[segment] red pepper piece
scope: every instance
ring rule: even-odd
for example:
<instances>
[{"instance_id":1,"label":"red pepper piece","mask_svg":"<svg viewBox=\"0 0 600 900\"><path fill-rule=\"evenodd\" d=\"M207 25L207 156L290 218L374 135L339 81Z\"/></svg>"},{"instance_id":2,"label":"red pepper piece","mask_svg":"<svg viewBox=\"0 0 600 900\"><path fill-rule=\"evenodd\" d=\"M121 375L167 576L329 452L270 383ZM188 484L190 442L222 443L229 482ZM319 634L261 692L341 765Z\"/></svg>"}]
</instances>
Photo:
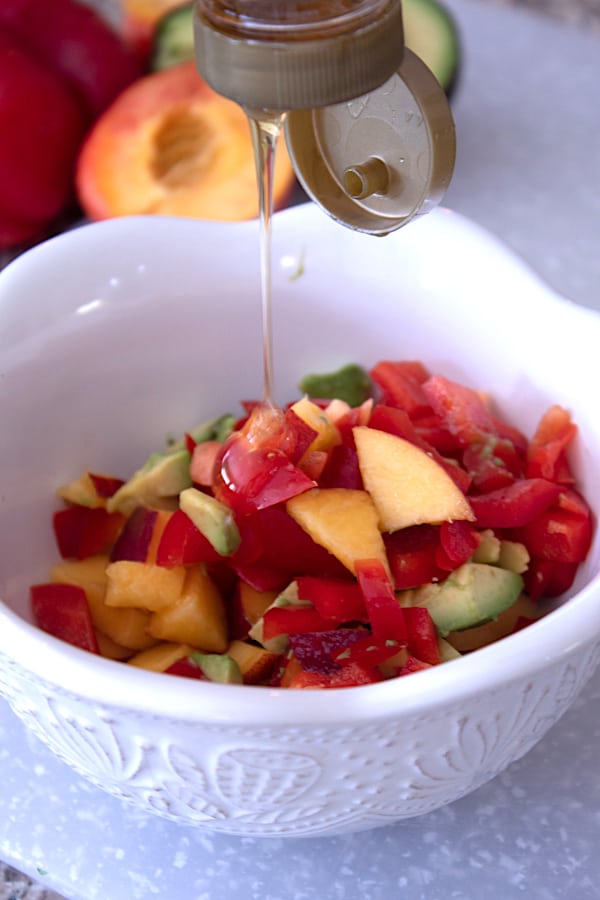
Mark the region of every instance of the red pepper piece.
<instances>
[{"instance_id":1,"label":"red pepper piece","mask_svg":"<svg viewBox=\"0 0 600 900\"><path fill-rule=\"evenodd\" d=\"M402 667L398 673L399 677L415 673L416 672L422 671L431 667L431 665L413 656L410 656Z\"/></svg>"},{"instance_id":2,"label":"red pepper piece","mask_svg":"<svg viewBox=\"0 0 600 900\"><path fill-rule=\"evenodd\" d=\"M53 527L60 554L64 558L83 559L103 552L114 542L123 526L125 519L120 513L108 513L103 507L93 508L74 506L53 513Z\"/></svg>"},{"instance_id":3,"label":"red pepper piece","mask_svg":"<svg viewBox=\"0 0 600 900\"><path fill-rule=\"evenodd\" d=\"M364 559L355 561L355 569L357 578L363 597L373 633L376 638L394 640L401 644L406 644L407 632L404 616L404 610L400 606L394 592L394 587L380 560L374 559Z\"/></svg>"},{"instance_id":4,"label":"red pepper piece","mask_svg":"<svg viewBox=\"0 0 600 900\"><path fill-rule=\"evenodd\" d=\"M447 573L438 563L436 555L440 545L439 527L430 525L419 525L406 528L389 535L383 535L395 589L399 590L416 587L420 585L445 578Z\"/></svg>"},{"instance_id":5,"label":"red pepper piece","mask_svg":"<svg viewBox=\"0 0 600 900\"><path fill-rule=\"evenodd\" d=\"M440 418L445 426L457 439L461 446L465 447L476 441L496 432L494 419L480 395L474 390L465 385L454 382L440 375L434 375L423 384L423 390L434 411Z\"/></svg>"},{"instance_id":6,"label":"red pepper piece","mask_svg":"<svg viewBox=\"0 0 600 900\"><path fill-rule=\"evenodd\" d=\"M479 528L512 528L526 525L534 520L557 500L561 487L544 479L533 478L531 479L520 479L505 487L482 495L469 496L469 501Z\"/></svg>"},{"instance_id":7,"label":"red pepper piece","mask_svg":"<svg viewBox=\"0 0 600 900\"><path fill-rule=\"evenodd\" d=\"M309 606L276 606L267 610L263 618L263 636L266 641L283 634L291 635L312 632L331 630L331 622L320 616L316 609Z\"/></svg>"},{"instance_id":8,"label":"red pepper piece","mask_svg":"<svg viewBox=\"0 0 600 900\"><path fill-rule=\"evenodd\" d=\"M260 549L258 553L251 561L285 574L288 582L297 576L304 575L347 579L348 571L339 560L312 539L287 512L284 506L277 505L257 512L249 516L236 518L242 537L240 548L233 561L240 559L239 554L249 546L250 539L256 541Z\"/></svg>"},{"instance_id":9,"label":"red pepper piece","mask_svg":"<svg viewBox=\"0 0 600 900\"><path fill-rule=\"evenodd\" d=\"M114 495L119 488L123 485L124 481L121 479L106 475L89 472L88 474L94 486L94 488L98 497L108 498Z\"/></svg>"},{"instance_id":10,"label":"red pepper piece","mask_svg":"<svg viewBox=\"0 0 600 900\"><path fill-rule=\"evenodd\" d=\"M236 575L257 591L283 590L289 582L289 577L282 571L269 565L258 563L246 563L230 558L229 565Z\"/></svg>"},{"instance_id":11,"label":"red pepper piece","mask_svg":"<svg viewBox=\"0 0 600 900\"><path fill-rule=\"evenodd\" d=\"M316 482L294 465L283 451L275 449L254 449L249 441L240 434L235 434L225 442L218 460L215 484L215 496L240 514L247 514L284 502L294 496L316 486Z\"/></svg>"},{"instance_id":12,"label":"red pepper piece","mask_svg":"<svg viewBox=\"0 0 600 900\"><path fill-rule=\"evenodd\" d=\"M218 561L222 558L206 538L196 527L188 516L181 510L177 510L172 514L163 531L156 553L156 562L157 566L171 567L206 562Z\"/></svg>"},{"instance_id":13,"label":"red pepper piece","mask_svg":"<svg viewBox=\"0 0 600 900\"><path fill-rule=\"evenodd\" d=\"M375 367L369 373L374 382L378 385L382 393L382 398L385 403L404 410L410 418L414 418L431 412L431 405L421 386L427 375L425 368L419 363L398 361L398 362L384 360L377 363Z\"/></svg>"},{"instance_id":14,"label":"red pepper piece","mask_svg":"<svg viewBox=\"0 0 600 900\"><path fill-rule=\"evenodd\" d=\"M566 592L573 584L579 563L564 563L538 559L533 558L530 562L527 570L523 575L525 589L531 600L535 602L543 597L557 597Z\"/></svg>"},{"instance_id":15,"label":"red pepper piece","mask_svg":"<svg viewBox=\"0 0 600 900\"><path fill-rule=\"evenodd\" d=\"M420 417L413 422L416 432L420 439L424 441L435 449L444 456L452 456L460 449L460 445L456 438L443 424L440 417L433 413L429 415Z\"/></svg>"},{"instance_id":16,"label":"red pepper piece","mask_svg":"<svg viewBox=\"0 0 600 900\"><path fill-rule=\"evenodd\" d=\"M494 452L494 442L475 443L464 449L462 457L462 464L472 478L470 490L476 493L486 493L506 487L515 480L515 476L502 457Z\"/></svg>"},{"instance_id":17,"label":"red pepper piece","mask_svg":"<svg viewBox=\"0 0 600 900\"><path fill-rule=\"evenodd\" d=\"M200 667L194 660L188 657L178 660L165 670L165 673L183 677L192 678L198 680L208 680Z\"/></svg>"},{"instance_id":18,"label":"red pepper piece","mask_svg":"<svg viewBox=\"0 0 600 900\"><path fill-rule=\"evenodd\" d=\"M530 522L518 531L517 539L523 541L532 556L541 559L561 563L578 563L584 561L591 545L592 529L590 518L563 510L558 507L553 507L541 513L534 521Z\"/></svg>"},{"instance_id":19,"label":"red pepper piece","mask_svg":"<svg viewBox=\"0 0 600 900\"><path fill-rule=\"evenodd\" d=\"M327 462L318 480L320 487L327 488L363 489L364 485L360 471L356 449L348 443L342 443L331 448L329 452Z\"/></svg>"},{"instance_id":20,"label":"red pepper piece","mask_svg":"<svg viewBox=\"0 0 600 900\"><path fill-rule=\"evenodd\" d=\"M99 648L85 591L80 586L58 583L33 585L30 590L32 609L36 624L44 631L68 643L93 653L99 654Z\"/></svg>"},{"instance_id":21,"label":"red pepper piece","mask_svg":"<svg viewBox=\"0 0 600 900\"><path fill-rule=\"evenodd\" d=\"M296 581L300 599L309 600L323 618L334 621L339 624L355 621L366 622L368 619L361 590L356 582L329 578L305 577L298 577Z\"/></svg>"},{"instance_id":22,"label":"red pepper piece","mask_svg":"<svg viewBox=\"0 0 600 900\"><path fill-rule=\"evenodd\" d=\"M428 610L423 607L408 607L403 610L406 624L408 637L407 642L409 652L423 662L433 665L441 664L441 660L437 630Z\"/></svg>"},{"instance_id":23,"label":"red pepper piece","mask_svg":"<svg viewBox=\"0 0 600 900\"><path fill-rule=\"evenodd\" d=\"M461 520L442 523L439 530L440 544L436 552L436 561L439 567L447 571L452 571L470 559L473 555L481 541L480 533L471 523Z\"/></svg>"},{"instance_id":24,"label":"red pepper piece","mask_svg":"<svg viewBox=\"0 0 600 900\"><path fill-rule=\"evenodd\" d=\"M326 689L350 687L376 683L382 680L382 675L375 670L366 668L358 663L354 662L346 666L341 667L338 671L328 675L315 672L300 671L286 684L286 688L299 689Z\"/></svg>"},{"instance_id":25,"label":"red pepper piece","mask_svg":"<svg viewBox=\"0 0 600 900\"><path fill-rule=\"evenodd\" d=\"M572 421L569 412L557 404L548 409L543 416L529 445L527 453L527 477L540 477L566 484L573 484L574 480L566 455L566 449L577 434L577 427Z\"/></svg>"}]
</instances>

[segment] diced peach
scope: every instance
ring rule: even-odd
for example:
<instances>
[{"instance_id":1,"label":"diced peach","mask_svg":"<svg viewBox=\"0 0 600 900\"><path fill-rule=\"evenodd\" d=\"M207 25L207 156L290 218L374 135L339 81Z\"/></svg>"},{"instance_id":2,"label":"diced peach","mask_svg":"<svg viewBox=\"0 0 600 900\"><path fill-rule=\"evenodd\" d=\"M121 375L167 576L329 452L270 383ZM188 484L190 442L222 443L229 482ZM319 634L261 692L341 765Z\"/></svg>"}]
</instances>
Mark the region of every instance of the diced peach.
<instances>
[{"instance_id":1,"label":"diced peach","mask_svg":"<svg viewBox=\"0 0 600 900\"><path fill-rule=\"evenodd\" d=\"M162 642L147 650L142 651L129 659L128 664L137 667L158 672L163 672L170 668L176 662L187 657L193 652L193 648L186 644L166 642Z\"/></svg>"},{"instance_id":2,"label":"diced peach","mask_svg":"<svg viewBox=\"0 0 600 900\"><path fill-rule=\"evenodd\" d=\"M466 497L442 466L419 447L398 436L364 426L358 426L353 429L360 469L365 488L372 498L378 513L381 530L390 532L413 525L428 523L432 524L456 520L473 520L474 516Z\"/></svg>"},{"instance_id":3,"label":"diced peach","mask_svg":"<svg viewBox=\"0 0 600 900\"><path fill-rule=\"evenodd\" d=\"M289 500L286 505L288 513L311 536L314 541L324 547L355 575L354 563L356 559L377 558L389 574L389 567L384 543L378 526L379 518L377 510L371 498L365 491L338 488L324 489L317 488L303 493Z\"/></svg>"},{"instance_id":4,"label":"diced peach","mask_svg":"<svg viewBox=\"0 0 600 900\"><path fill-rule=\"evenodd\" d=\"M313 451L326 451L335 445L341 443L341 438L337 428L324 411L307 397L304 397L292 405L291 409L316 432L317 436L306 450L305 455Z\"/></svg>"},{"instance_id":5,"label":"diced peach","mask_svg":"<svg viewBox=\"0 0 600 900\"><path fill-rule=\"evenodd\" d=\"M157 214L216 220L240 220L258 216L258 195L253 147L247 118L240 106L214 92L199 76L191 61L145 76L126 89L96 122L88 134L79 157L76 175L78 198L88 218L94 220L133 214ZM285 204L293 187L295 175L283 139L277 149L273 190L274 206L278 208Z\"/></svg>"},{"instance_id":6,"label":"diced peach","mask_svg":"<svg viewBox=\"0 0 600 900\"><path fill-rule=\"evenodd\" d=\"M51 581L80 585L84 589L89 603L92 619L95 628L113 640L116 644L134 650L142 650L154 645L157 641L146 633L150 617L149 613L139 609L127 608L110 608L104 603L108 580L106 573L109 559L105 556L98 556L79 561L63 561L51 568Z\"/></svg>"},{"instance_id":7,"label":"diced peach","mask_svg":"<svg viewBox=\"0 0 600 900\"><path fill-rule=\"evenodd\" d=\"M237 586L238 597L242 614L250 625L253 625L260 620L264 613L272 604L280 592L276 590L259 591L243 580L239 580Z\"/></svg>"},{"instance_id":8,"label":"diced peach","mask_svg":"<svg viewBox=\"0 0 600 900\"><path fill-rule=\"evenodd\" d=\"M119 607L134 608L155 611L168 607L178 600L182 592L187 571L181 566L168 568L132 561L122 560L107 565L107 584L105 600L107 607Z\"/></svg>"},{"instance_id":9,"label":"diced peach","mask_svg":"<svg viewBox=\"0 0 600 900\"><path fill-rule=\"evenodd\" d=\"M239 640L235 640L230 643L226 653L237 662L245 684L257 684L266 680L271 674L281 658L280 654L270 652L261 647Z\"/></svg>"},{"instance_id":10,"label":"diced peach","mask_svg":"<svg viewBox=\"0 0 600 900\"><path fill-rule=\"evenodd\" d=\"M130 648L118 644L111 638L107 635L96 629L96 636L101 656L118 661L125 661L132 657L135 651Z\"/></svg>"},{"instance_id":11,"label":"diced peach","mask_svg":"<svg viewBox=\"0 0 600 900\"><path fill-rule=\"evenodd\" d=\"M182 595L172 604L156 612L152 613L148 627L148 633L157 639L190 644L195 648L209 652L222 653L226 651L228 640L228 631L226 611L222 595L201 564L187 569Z\"/></svg>"},{"instance_id":12,"label":"diced peach","mask_svg":"<svg viewBox=\"0 0 600 900\"><path fill-rule=\"evenodd\" d=\"M146 559L146 563L156 565L156 553L165 528L173 513L168 510L161 509L156 511L156 517L152 531L152 534L148 548Z\"/></svg>"}]
</instances>

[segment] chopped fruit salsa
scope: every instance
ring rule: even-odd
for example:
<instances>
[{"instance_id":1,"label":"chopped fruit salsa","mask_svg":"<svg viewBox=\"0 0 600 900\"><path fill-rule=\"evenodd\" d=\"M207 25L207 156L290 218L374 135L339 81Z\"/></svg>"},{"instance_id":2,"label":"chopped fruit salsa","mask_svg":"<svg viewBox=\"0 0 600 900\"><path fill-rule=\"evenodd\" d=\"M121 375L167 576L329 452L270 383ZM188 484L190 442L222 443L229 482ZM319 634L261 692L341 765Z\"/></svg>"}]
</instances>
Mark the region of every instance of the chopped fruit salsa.
<instances>
[{"instance_id":1,"label":"chopped fruit salsa","mask_svg":"<svg viewBox=\"0 0 600 900\"><path fill-rule=\"evenodd\" d=\"M577 488L567 455L577 429L564 407L551 406L529 440L495 414L487 396L430 371L419 361L381 361L368 372L356 365L300 382L303 398L281 410L246 402L242 419L224 414L188 432L164 452L156 453L126 481L90 471L58 490L65 507L54 514L53 525L61 560L52 568L49 582L31 587L32 612L40 628L88 651L135 666L189 678L291 688L331 688L368 684L417 672L475 650L530 624L540 613L539 600L566 592L591 545L592 519L589 506Z\"/></svg>"}]
</instances>

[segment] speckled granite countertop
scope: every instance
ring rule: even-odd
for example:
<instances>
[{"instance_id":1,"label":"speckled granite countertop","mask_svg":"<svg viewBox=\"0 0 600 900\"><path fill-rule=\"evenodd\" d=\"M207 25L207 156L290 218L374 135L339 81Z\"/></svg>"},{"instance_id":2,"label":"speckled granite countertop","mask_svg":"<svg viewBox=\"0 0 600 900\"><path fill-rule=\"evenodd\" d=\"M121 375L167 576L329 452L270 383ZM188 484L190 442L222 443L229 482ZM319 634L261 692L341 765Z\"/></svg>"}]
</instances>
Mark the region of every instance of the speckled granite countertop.
<instances>
[{"instance_id":1,"label":"speckled granite countertop","mask_svg":"<svg viewBox=\"0 0 600 900\"><path fill-rule=\"evenodd\" d=\"M600 0L475 0L477 6L526 8L540 14L540 18L563 21L569 28L578 28L587 34L591 32L600 36ZM531 245L531 254L528 253L527 237L523 234L527 229L523 227L521 232L515 227L514 234L510 231L502 236L518 250L530 258L550 281L554 280L557 287L573 298L600 309L600 294L589 294L589 286L597 281L598 269L591 265L588 272L588 281L583 283L577 280L578 276L571 273L568 254L561 258L560 256L549 259L535 258L535 246ZM535 897L547 897L553 900L558 897L572 897L580 900L584 897L600 897L600 887L598 887L598 876L600 872L596 871L595 875L591 872L588 881L582 877L577 880L576 870L583 865L589 865L594 856L587 856L580 844L576 847L569 847L569 833L558 834L557 839L563 848L567 847L564 858L564 865L560 871L555 871L553 877L543 893L536 893ZM29 872L39 871L40 883L31 880L10 866L0 863L0 900L60 900L60 896L43 885L45 873L42 865L35 867L36 854L32 853L29 860ZM413 892L404 895L413 898L423 898L427 900L441 895L436 892L437 888L429 889L425 881L410 874L408 869L405 877L396 879L396 888L408 887ZM474 218L480 213L479 220L481 224L491 224L484 221L486 209L483 194L477 194L477 183L474 187L477 200L455 203L454 206ZM151 893L169 899L170 894L150 889L146 892L138 886L138 890L129 892L125 885L124 892L118 896L89 891L89 896L105 900L124 900L135 897L149 897ZM562 791L562 802L580 807L585 803L583 794L579 788L576 778L570 786L570 792ZM206 890L206 885L210 880L205 883L203 892L193 895L188 891L185 895L192 900L216 900L221 897L230 896L234 900L234 894L224 894L222 887ZM520 840L531 840L529 851L535 856L544 842L544 823L540 821L540 829L537 840L537 849L533 838L534 830L533 822L529 838L523 836ZM520 882L516 870L510 891L510 897L526 894L530 884ZM451 827L452 812L442 812L429 819L433 829L434 825ZM562 736L563 743L573 749L580 745L575 725L572 731L563 731ZM595 811L587 811L590 818L590 837L596 838L600 832L600 821L596 807ZM547 743L547 753L539 748L531 752L538 755L540 762L547 757L551 757L553 750L552 737L546 739ZM598 679L596 683L587 693L597 710L600 697ZM510 833L503 836L507 842L504 855L500 854L499 859L504 858L506 865L511 864L510 852L517 852L508 846L511 840ZM511 787L509 774L504 780L504 786L516 795L519 789L518 781ZM485 865L484 853L480 852L480 865L474 857L471 862L474 872ZM267 900L281 900L281 895L272 894L265 886L265 892L261 895ZM351 898L358 896L349 886L348 891L334 896ZM491 803L494 798L494 788L488 786L482 791L487 791L486 796ZM86 2L95 2L101 6L108 6L113 0L86 0ZM20 858L18 852L4 854L14 862ZM374 899L383 896L374 888L368 896ZM431 861L435 857L433 845L427 852L427 856ZM598 43L597 70L600 75L600 43ZM294 887L294 895L298 898L311 895L310 891L300 895ZM500 797L502 791L502 777L495 793ZM462 900L468 895L461 893L451 893L444 896L460 896ZM11 846L10 832L6 832L9 836L5 838L4 846ZM84 889L78 890L77 897L88 897ZM426 828L422 839L426 846L429 832ZM593 736L587 735L589 748L594 745ZM436 860L438 865L447 865L448 861L440 858ZM183 863L180 855L173 863L176 867ZM21 849L22 859L28 858L26 852ZM527 810L522 810L523 821L526 820ZM593 213L594 209L588 205L587 214ZM548 806L547 813L548 817L554 815ZM390 838L382 834L381 840L384 842ZM521 824L522 835L528 826ZM581 191L587 190L590 186L583 184ZM595 243L597 236L597 227L592 239ZM499 807L498 818L502 820L502 811ZM3 818L10 811L2 809ZM519 837L515 831L514 840L518 843ZM347 873L343 876L347 885L351 884L346 877ZM473 172L473 178L476 182L478 172ZM452 0L448 0L448 7L453 8ZM461 200L460 190L454 195ZM483 815L481 803L477 810ZM503 896L509 897L508 887ZM206 838L207 845L211 843L211 838ZM594 784L597 793L598 778ZM64 877L63 883L68 883L68 877ZM0 721L0 734L2 734L2 721ZM550 866L552 861L548 859L546 864ZM32 835L36 832L32 824ZM597 109L597 100L589 101L595 103ZM533 897L533 893L529 892L528 896ZM577 242L580 249L582 242ZM504 815L504 822L509 821ZM588 60L592 58L588 52ZM600 734L595 737L600 740ZM573 714L570 721L575 719ZM364 891L361 895L366 898ZM564 763L568 763L568 756ZM218 862L215 858L215 867ZM596 180L596 193L598 183ZM301 885L306 889L306 884ZM579 252L585 253L585 249ZM528 850L524 847L520 850ZM497 848L493 852L497 854ZM548 848L552 854L552 848ZM422 873L423 879L426 873ZM450 201L448 205L453 205Z\"/></svg>"}]
</instances>

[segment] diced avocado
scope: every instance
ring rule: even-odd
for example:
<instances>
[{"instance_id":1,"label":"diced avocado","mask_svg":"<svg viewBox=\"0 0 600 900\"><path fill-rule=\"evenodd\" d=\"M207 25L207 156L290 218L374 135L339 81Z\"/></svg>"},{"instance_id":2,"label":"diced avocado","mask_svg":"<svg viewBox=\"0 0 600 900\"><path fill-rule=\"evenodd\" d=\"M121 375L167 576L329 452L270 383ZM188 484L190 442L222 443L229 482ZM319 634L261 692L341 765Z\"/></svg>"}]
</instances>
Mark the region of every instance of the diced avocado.
<instances>
[{"instance_id":1,"label":"diced avocado","mask_svg":"<svg viewBox=\"0 0 600 900\"><path fill-rule=\"evenodd\" d=\"M450 95L456 81L460 64L461 53L458 30L454 17L444 4L434 0L402 0L403 20L406 46L419 56L431 70L448 95Z\"/></svg>"},{"instance_id":2,"label":"diced avocado","mask_svg":"<svg viewBox=\"0 0 600 900\"><path fill-rule=\"evenodd\" d=\"M243 678L239 666L236 661L226 654L207 654L199 652L193 652L190 657L199 665L203 673L210 681L229 684L243 684Z\"/></svg>"},{"instance_id":3,"label":"diced avocado","mask_svg":"<svg viewBox=\"0 0 600 900\"><path fill-rule=\"evenodd\" d=\"M207 420L197 425L187 432L196 443L202 443L211 440L216 440L223 443L233 430L236 420L231 414L227 413ZM170 452L176 450L185 448L185 438L173 442L169 448Z\"/></svg>"},{"instance_id":4,"label":"diced avocado","mask_svg":"<svg viewBox=\"0 0 600 900\"><path fill-rule=\"evenodd\" d=\"M520 542L516 542L503 539L500 543L500 552L498 561L498 565L502 568L509 570L518 574L521 574L528 570L530 556L526 546Z\"/></svg>"},{"instance_id":5,"label":"diced avocado","mask_svg":"<svg viewBox=\"0 0 600 900\"><path fill-rule=\"evenodd\" d=\"M523 579L519 574L491 565L479 563L467 562L451 573L445 581L438 583L432 583L413 589L399 593L398 598L401 606L422 606L427 608L440 634L444 637L450 632L473 627L495 618L516 601L523 589Z\"/></svg>"},{"instance_id":6,"label":"diced avocado","mask_svg":"<svg viewBox=\"0 0 600 900\"><path fill-rule=\"evenodd\" d=\"M179 496L180 509L189 517L196 527L206 538L221 556L228 556L232 554L238 549L241 538L231 509L215 498L193 487L188 487L181 492Z\"/></svg>"},{"instance_id":7,"label":"diced avocado","mask_svg":"<svg viewBox=\"0 0 600 900\"><path fill-rule=\"evenodd\" d=\"M500 557L500 541L491 529L486 529L481 534L481 541L474 553L471 560L478 563L497 564Z\"/></svg>"},{"instance_id":8,"label":"diced avocado","mask_svg":"<svg viewBox=\"0 0 600 900\"><path fill-rule=\"evenodd\" d=\"M150 70L156 72L193 59L194 55L193 20L193 3L179 5L164 14L156 25L150 59Z\"/></svg>"},{"instance_id":9,"label":"diced avocado","mask_svg":"<svg viewBox=\"0 0 600 900\"><path fill-rule=\"evenodd\" d=\"M352 408L360 405L371 396L373 387L369 374L361 367L355 364L349 364L336 371L324 374L311 374L304 377L299 385L300 390L310 397L325 399L338 399L345 400Z\"/></svg>"},{"instance_id":10,"label":"diced avocado","mask_svg":"<svg viewBox=\"0 0 600 900\"><path fill-rule=\"evenodd\" d=\"M155 507L164 505L165 501L174 499L187 487L191 486L190 469L190 452L183 448L164 452L153 453L143 466L132 475L107 502L107 510L111 512L118 511L128 516L136 506Z\"/></svg>"}]
</instances>

